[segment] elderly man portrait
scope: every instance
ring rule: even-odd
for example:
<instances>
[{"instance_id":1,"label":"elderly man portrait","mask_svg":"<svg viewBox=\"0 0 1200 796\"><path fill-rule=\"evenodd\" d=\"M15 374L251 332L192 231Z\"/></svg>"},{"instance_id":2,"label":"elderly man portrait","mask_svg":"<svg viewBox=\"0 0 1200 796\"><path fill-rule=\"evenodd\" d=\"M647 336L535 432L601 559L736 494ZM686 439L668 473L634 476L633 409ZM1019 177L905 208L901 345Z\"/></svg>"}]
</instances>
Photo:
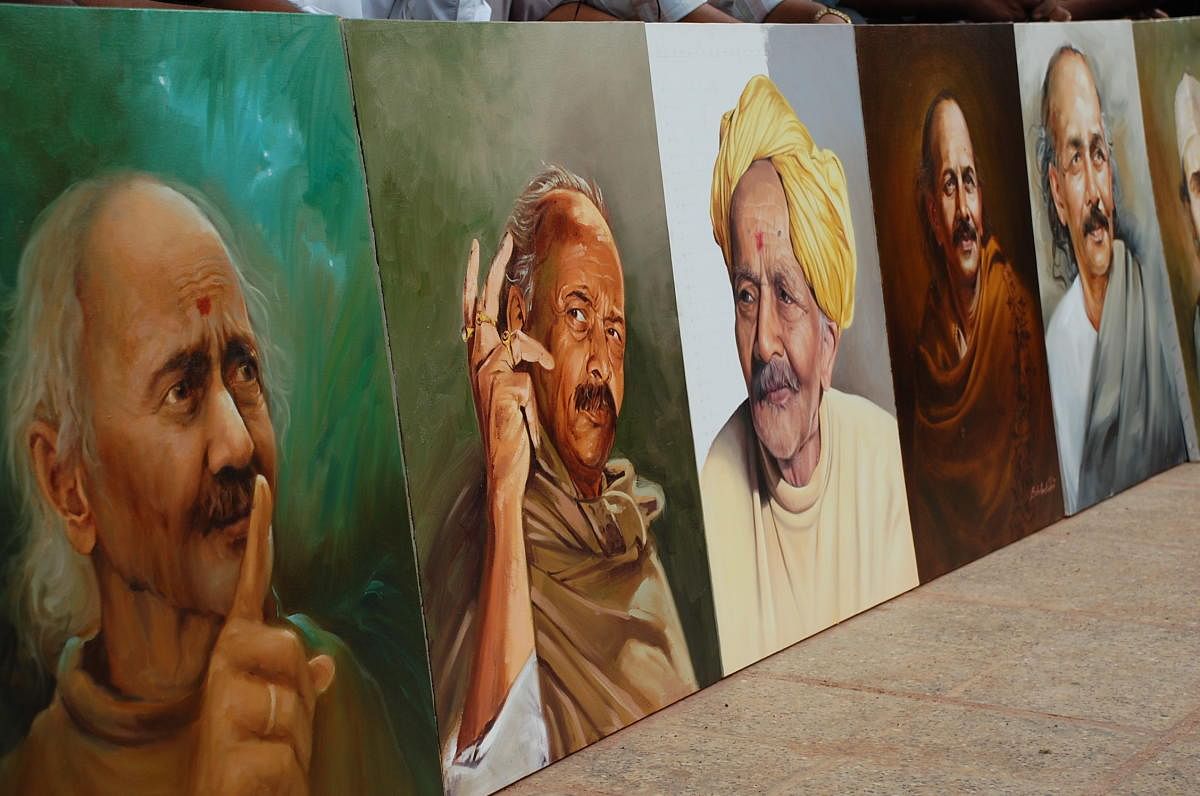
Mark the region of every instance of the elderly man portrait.
<instances>
[{"instance_id":1,"label":"elderly man portrait","mask_svg":"<svg viewBox=\"0 0 1200 796\"><path fill-rule=\"evenodd\" d=\"M930 281L914 353L914 393L910 495L922 580L932 578L977 558L1056 519L1061 510L1046 363L1037 302L988 226L985 211L985 176L979 170L970 128L958 98L944 91L931 100L925 115L918 182L918 215L924 232Z\"/></svg>"},{"instance_id":2,"label":"elderly man portrait","mask_svg":"<svg viewBox=\"0 0 1200 796\"><path fill-rule=\"evenodd\" d=\"M7 454L23 509L18 568L24 609L18 619L27 645L51 662L57 690L20 745L0 765L0 790L22 794L339 793L393 789L403 767L378 691L339 640L303 616L282 617L271 593L273 544L272 515L278 458L271 410L280 406L268 387L263 297L250 287L220 216L196 192L146 174L120 173L77 182L41 214L22 254L5 362Z\"/></svg>"},{"instance_id":3,"label":"elderly man portrait","mask_svg":"<svg viewBox=\"0 0 1200 796\"><path fill-rule=\"evenodd\" d=\"M1196 296L1196 307L1192 328L1195 345L1197 375L1200 375L1200 82L1192 75L1185 72L1177 88L1175 98L1175 123L1181 174L1180 197L1187 211L1193 247L1190 270L1192 295Z\"/></svg>"},{"instance_id":4,"label":"elderly man portrait","mask_svg":"<svg viewBox=\"0 0 1200 796\"><path fill-rule=\"evenodd\" d=\"M1171 368L1167 361L1157 299L1148 294L1142 263L1122 235L1118 190L1113 149L1093 68L1082 51L1064 44L1049 59L1042 88L1039 151L1043 190L1053 239L1070 284L1047 325L1046 340L1056 429L1067 512L1072 513L1185 459L1184 431Z\"/></svg>"},{"instance_id":5,"label":"elderly man portrait","mask_svg":"<svg viewBox=\"0 0 1200 796\"><path fill-rule=\"evenodd\" d=\"M516 201L481 294L478 290L479 247L473 242L462 297L463 332L483 454L483 477L466 489L444 526L440 545L465 537L464 550L435 550L424 573L428 609L439 632L431 644L448 789L453 793L494 789L594 741L697 689L681 622L656 547L652 524L665 508L663 490L638 476L631 460L610 457L625 392L625 356L628 330L622 261L599 188L562 167L550 166L532 178Z\"/></svg>"},{"instance_id":6,"label":"elderly man portrait","mask_svg":"<svg viewBox=\"0 0 1200 796\"><path fill-rule=\"evenodd\" d=\"M758 75L746 85L736 107L722 118L711 200L712 228L727 267L734 310L734 337L749 399L733 413L712 444L702 470L701 483L710 566L724 671L729 673L918 584L896 422L890 414L864 398L839 391L831 385L839 343L853 318L857 261L846 180L841 163L831 151L819 148L771 80Z\"/></svg>"}]
</instances>

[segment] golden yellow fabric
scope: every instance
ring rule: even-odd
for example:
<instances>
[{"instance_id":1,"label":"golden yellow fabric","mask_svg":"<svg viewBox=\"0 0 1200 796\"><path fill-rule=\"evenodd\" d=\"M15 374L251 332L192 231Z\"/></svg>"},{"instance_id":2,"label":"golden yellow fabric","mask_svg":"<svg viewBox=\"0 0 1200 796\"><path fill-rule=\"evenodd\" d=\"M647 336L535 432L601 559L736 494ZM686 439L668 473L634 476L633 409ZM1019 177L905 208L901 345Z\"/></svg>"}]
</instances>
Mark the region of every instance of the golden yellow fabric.
<instances>
[{"instance_id":1,"label":"golden yellow fabric","mask_svg":"<svg viewBox=\"0 0 1200 796\"><path fill-rule=\"evenodd\" d=\"M856 270L856 254L845 173L837 156L831 151L817 147L805 126L796 116L791 106L767 77L759 75L751 79L743 91L736 108L723 115L720 131L720 145L714 169L711 208L714 236L723 253L727 267L731 267L732 250L729 214L736 183L756 160L770 160L781 179L788 206L791 244L821 309L841 330L850 326L853 318Z\"/></svg>"}]
</instances>

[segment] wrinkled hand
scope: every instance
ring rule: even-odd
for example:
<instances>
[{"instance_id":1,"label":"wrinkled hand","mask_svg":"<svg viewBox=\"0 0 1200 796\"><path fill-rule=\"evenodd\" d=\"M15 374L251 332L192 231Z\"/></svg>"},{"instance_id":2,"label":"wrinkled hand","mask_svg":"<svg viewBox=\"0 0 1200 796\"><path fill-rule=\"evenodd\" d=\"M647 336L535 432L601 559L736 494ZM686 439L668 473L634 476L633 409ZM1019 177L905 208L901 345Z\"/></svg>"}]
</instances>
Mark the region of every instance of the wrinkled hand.
<instances>
[{"instance_id":1,"label":"wrinkled hand","mask_svg":"<svg viewBox=\"0 0 1200 796\"><path fill-rule=\"evenodd\" d=\"M1066 22L1071 21L1072 15L1063 4L1063 0L1041 0L1030 10L1028 20L1038 22L1044 21L1057 22Z\"/></svg>"},{"instance_id":2,"label":"wrinkled hand","mask_svg":"<svg viewBox=\"0 0 1200 796\"><path fill-rule=\"evenodd\" d=\"M299 637L288 629L266 625L263 608L270 586L272 569L272 496L264 476L257 476L244 556L232 607L214 647L205 681L197 742L189 775L192 794L307 794L314 713L318 696L331 685L334 674L333 658L320 654L309 661Z\"/></svg>"},{"instance_id":3,"label":"wrinkled hand","mask_svg":"<svg viewBox=\"0 0 1200 796\"><path fill-rule=\"evenodd\" d=\"M478 298L479 254L478 240L472 242L462 296L463 329L467 331L467 355L475 407L483 441L490 500L498 501L510 507L522 500L531 463L532 447L538 439L538 415L530 373L522 365L527 363L550 369L554 367L553 357L542 345L520 331L502 336L497 327L501 294L513 245L511 235L506 235L487 275L483 296Z\"/></svg>"}]
</instances>

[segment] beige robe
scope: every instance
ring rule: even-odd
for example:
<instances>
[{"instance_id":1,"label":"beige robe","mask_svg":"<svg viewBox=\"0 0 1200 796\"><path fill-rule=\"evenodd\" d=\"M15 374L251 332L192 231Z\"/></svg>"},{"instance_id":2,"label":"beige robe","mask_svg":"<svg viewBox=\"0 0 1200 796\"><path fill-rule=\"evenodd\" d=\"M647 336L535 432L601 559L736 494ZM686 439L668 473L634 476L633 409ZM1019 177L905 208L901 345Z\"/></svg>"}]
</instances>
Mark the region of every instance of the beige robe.
<instances>
[{"instance_id":1,"label":"beige robe","mask_svg":"<svg viewBox=\"0 0 1200 796\"><path fill-rule=\"evenodd\" d=\"M526 489L523 511L540 696L552 762L698 690L686 641L670 587L658 555L650 525L664 510L664 495L657 485L638 478L630 461L616 458L606 463L604 492L596 499L582 499L544 430ZM461 491L422 573L442 747L451 744L465 697L474 657L476 604L484 535L487 531L485 490L482 479ZM516 771L513 779L530 772Z\"/></svg>"},{"instance_id":2,"label":"beige robe","mask_svg":"<svg viewBox=\"0 0 1200 796\"><path fill-rule=\"evenodd\" d=\"M706 459L701 479L707 543L724 674L730 673L917 585L917 570L902 469L897 424L889 414L863 398L830 389L824 393L819 411L821 454L809 484L797 488L785 482L774 459L760 446L754 431L748 403L741 406L717 436Z\"/></svg>"}]
</instances>

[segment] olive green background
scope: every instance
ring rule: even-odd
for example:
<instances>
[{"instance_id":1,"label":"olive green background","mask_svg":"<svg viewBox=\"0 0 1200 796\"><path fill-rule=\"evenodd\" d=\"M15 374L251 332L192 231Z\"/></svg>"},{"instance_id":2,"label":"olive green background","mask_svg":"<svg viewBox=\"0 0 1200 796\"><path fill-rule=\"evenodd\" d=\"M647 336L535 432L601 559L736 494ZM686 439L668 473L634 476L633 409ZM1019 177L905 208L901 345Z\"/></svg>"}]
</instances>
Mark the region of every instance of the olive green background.
<instances>
[{"instance_id":1,"label":"olive green background","mask_svg":"<svg viewBox=\"0 0 1200 796\"><path fill-rule=\"evenodd\" d=\"M35 216L71 183L110 169L134 168L189 183L205 193L233 225L248 268L272 298L271 325L264 330L290 363L286 396L290 422L272 407L281 452L274 534L277 550L275 585L285 612L304 612L343 639L379 684L415 782L379 784L387 792L436 791L441 785L414 556L362 170L338 20L285 15L59 9L0 6L0 296L10 297L17 262ZM19 663L11 624L0 625L0 754L17 742L54 687ZM5 565L14 551L14 505L7 474L0 481L0 555Z\"/></svg>"},{"instance_id":2,"label":"olive green background","mask_svg":"<svg viewBox=\"0 0 1200 796\"><path fill-rule=\"evenodd\" d=\"M1200 436L1200 376L1197 372L1197 355L1193 332L1197 293L1200 287L1192 275L1193 264L1200 255L1193 244L1191 224L1179 190L1182 177L1180 158L1177 145L1174 100L1176 89L1185 71L1200 80L1200 17L1191 19L1134 23L1132 27L1140 86L1147 152L1181 352L1197 436Z\"/></svg>"},{"instance_id":3,"label":"olive green background","mask_svg":"<svg viewBox=\"0 0 1200 796\"><path fill-rule=\"evenodd\" d=\"M639 25L468 25L348 23L345 28L374 222L419 556L424 563L456 495L480 478L478 435L460 332L462 283L471 238L479 238L485 273L517 194L543 164L556 163L598 183L608 205L626 279L627 336L625 394L613 455L631 459L640 476L663 485L666 510L652 526L682 621L700 686L719 678L719 657L679 339L644 31Z\"/></svg>"}]
</instances>

